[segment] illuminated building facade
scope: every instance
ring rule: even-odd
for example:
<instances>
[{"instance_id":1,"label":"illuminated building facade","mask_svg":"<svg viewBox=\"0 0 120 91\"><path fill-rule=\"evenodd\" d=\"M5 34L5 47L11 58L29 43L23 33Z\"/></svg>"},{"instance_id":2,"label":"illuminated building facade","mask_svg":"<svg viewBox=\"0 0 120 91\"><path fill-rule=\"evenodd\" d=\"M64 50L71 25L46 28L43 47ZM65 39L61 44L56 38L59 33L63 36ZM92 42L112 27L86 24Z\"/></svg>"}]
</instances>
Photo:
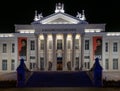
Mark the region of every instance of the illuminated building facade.
<instances>
[{"instance_id":1,"label":"illuminated building facade","mask_svg":"<svg viewBox=\"0 0 120 91\"><path fill-rule=\"evenodd\" d=\"M23 58L28 69L32 70L33 71L39 70L40 71L67 71L84 70L88 70L93 66L94 60L97 56L100 60L100 64L102 65L104 71L119 71L120 69L119 64L120 66L120 61L119 63L120 57L120 32L105 32L105 24L89 24L86 20L84 9L80 14L79 11L75 17L65 13L64 9L64 5L60 3L58 3L57 5L56 3L55 13L52 14L45 17L42 16L42 13L38 15L36 10L34 20L31 24L25 25L15 25L15 33L0 33L0 72L14 72L18 66L20 62L20 59Z\"/></svg>"}]
</instances>

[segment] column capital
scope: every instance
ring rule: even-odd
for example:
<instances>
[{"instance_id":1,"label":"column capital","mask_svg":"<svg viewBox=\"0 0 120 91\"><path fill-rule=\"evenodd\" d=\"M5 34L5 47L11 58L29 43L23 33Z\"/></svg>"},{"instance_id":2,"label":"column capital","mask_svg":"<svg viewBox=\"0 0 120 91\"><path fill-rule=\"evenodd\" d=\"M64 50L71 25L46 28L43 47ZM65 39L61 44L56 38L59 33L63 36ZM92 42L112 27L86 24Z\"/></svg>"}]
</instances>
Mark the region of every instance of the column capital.
<instances>
[{"instance_id":1,"label":"column capital","mask_svg":"<svg viewBox=\"0 0 120 91\"><path fill-rule=\"evenodd\" d=\"M85 34L86 33L81 33L81 36L84 36Z\"/></svg>"},{"instance_id":2,"label":"column capital","mask_svg":"<svg viewBox=\"0 0 120 91\"><path fill-rule=\"evenodd\" d=\"M45 33L42 34L44 35L42 36L47 37L47 34Z\"/></svg>"},{"instance_id":3,"label":"column capital","mask_svg":"<svg viewBox=\"0 0 120 91\"><path fill-rule=\"evenodd\" d=\"M76 35L76 33L72 33L72 37L75 37Z\"/></svg>"},{"instance_id":4,"label":"column capital","mask_svg":"<svg viewBox=\"0 0 120 91\"><path fill-rule=\"evenodd\" d=\"M40 34L33 34L38 38Z\"/></svg>"},{"instance_id":5,"label":"column capital","mask_svg":"<svg viewBox=\"0 0 120 91\"><path fill-rule=\"evenodd\" d=\"M65 33L62 35L66 36L69 34Z\"/></svg>"},{"instance_id":6,"label":"column capital","mask_svg":"<svg viewBox=\"0 0 120 91\"><path fill-rule=\"evenodd\" d=\"M56 38L56 34L52 34L53 38Z\"/></svg>"},{"instance_id":7,"label":"column capital","mask_svg":"<svg viewBox=\"0 0 120 91\"><path fill-rule=\"evenodd\" d=\"M66 38L67 36L67 34L63 34L63 37Z\"/></svg>"}]
</instances>

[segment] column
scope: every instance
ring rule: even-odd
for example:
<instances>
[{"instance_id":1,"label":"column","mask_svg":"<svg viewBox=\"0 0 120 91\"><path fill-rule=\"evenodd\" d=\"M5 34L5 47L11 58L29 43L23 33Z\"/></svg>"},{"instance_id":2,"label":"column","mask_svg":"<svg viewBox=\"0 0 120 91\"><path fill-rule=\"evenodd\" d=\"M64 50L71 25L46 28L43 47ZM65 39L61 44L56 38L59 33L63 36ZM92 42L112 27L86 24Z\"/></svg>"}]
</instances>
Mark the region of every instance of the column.
<instances>
[{"instance_id":1,"label":"column","mask_svg":"<svg viewBox=\"0 0 120 91\"><path fill-rule=\"evenodd\" d=\"M72 34L72 70L75 70L75 63L74 65L75 57L75 35L77 34Z\"/></svg>"},{"instance_id":2,"label":"column","mask_svg":"<svg viewBox=\"0 0 120 91\"><path fill-rule=\"evenodd\" d=\"M67 38L67 34L64 34L64 49L63 62L63 70L66 70L67 68L66 61L67 57L66 59L67 55L66 57L67 49L66 51L67 47L66 49L67 46L66 45L67 43L66 42Z\"/></svg>"},{"instance_id":3,"label":"column","mask_svg":"<svg viewBox=\"0 0 120 91\"><path fill-rule=\"evenodd\" d=\"M35 47L36 51L36 70L39 70L39 64L38 60L39 54L39 48L38 47L39 43L38 45L39 41L39 36L40 35L36 34L36 49Z\"/></svg>"},{"instance_id":4,"label":"column","mask_svg":"<svg viewBox=\"0 0 120 91\"><path fill-rule=\"evenodd\" d=\"M81 65L80 70L83 70L84 64L84 34L81 34L81 63L80 67Z\"/></svg>"},{"instance_id":5,"label":"column","mask_svg":"<svg viewBox=\"0 0 120 91\"><path fill-rule=\"evenodd\" d=\"M44 59L45 65L44 63L45 71L49 70L48 69L47 58L47 34L43 34L44 36Z\"/></svg>"},{"instance_id":6,"label":"column","mask_svg":"<svg viewBox=\"0 0 120 91\"><path fill-rule=\"evenodd\" d=\"M113 54L113 47L112 49L113 45L112 47L113 43L113 40L110 40L109 38L109 50L108 48L109 54L109 59L108 57L109 63L109 70L112 71L113 69L113 57L112 52Z\"/></svg>"},{"instance_id":7,"label":"column","mask_svg":"<svg viewBox=\"0 0 120 91\"><path fill-rule=\"evenodd\" d=\"M56 34L54 34L52 35L53 39L53 49L52 47L53 51L53 61L52 70L55 71L56 71L56 64L57 66L56 59L57 61L56 56Z\"/></svg>"},{"instance_id":8,"label":"column","mask_svg":"<svg viewBox=\"0 0 120 91\"><path fill-rule=\"evenodd\" d=\"M82 53L81 55L82 45L83 43L81 38L81 34L80 33L79 44L79 70L81 67L81 63L82 59L81 61L81 57Z\"/></svg>"}]
</instances>

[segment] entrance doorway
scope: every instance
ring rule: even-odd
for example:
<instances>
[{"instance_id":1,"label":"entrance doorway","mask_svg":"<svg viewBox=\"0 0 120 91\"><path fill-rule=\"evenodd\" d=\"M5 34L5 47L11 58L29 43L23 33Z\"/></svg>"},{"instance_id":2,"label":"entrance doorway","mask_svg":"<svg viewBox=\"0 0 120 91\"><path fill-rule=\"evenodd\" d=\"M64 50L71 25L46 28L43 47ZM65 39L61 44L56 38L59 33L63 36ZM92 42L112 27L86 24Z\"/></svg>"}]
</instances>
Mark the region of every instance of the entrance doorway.
<instances>
[{"instance_id":1,"label":"entrance doorway","mask_svg":"<svg viewBox=\"0 0 120 91\"><path fill-rule=\"evenodd\" d=\"M62 59L62 57L57 57L57 70L62 70L63 66Z\"/></svg>"}]
</instances>

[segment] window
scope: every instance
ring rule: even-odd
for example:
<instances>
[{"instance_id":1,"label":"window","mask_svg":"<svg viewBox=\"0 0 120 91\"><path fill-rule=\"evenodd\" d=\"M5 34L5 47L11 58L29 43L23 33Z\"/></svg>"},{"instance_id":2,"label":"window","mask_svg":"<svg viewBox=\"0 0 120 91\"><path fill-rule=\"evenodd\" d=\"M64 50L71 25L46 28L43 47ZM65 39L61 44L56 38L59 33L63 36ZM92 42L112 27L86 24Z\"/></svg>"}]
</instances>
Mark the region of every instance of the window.
<instances>
[{"instance_id":1,"label":"window","mask_svg":"<svg viewBox=\"0 0 120 91\"><path fill-rule=\"evenodd\" d=\"M52 42L53 41L49 40L49 49L52 49Z\"/></svg>"},{"instance_id":2,"label":"window","mask_svg":"<svg viewBox=\"0 0 120 91\"><path fill-rule=\"evenodd\" d=\"M108 52L108 42L106 42L105 45L105 52Z\"/></svg>"},{"instance_id":3,"label":"window","mask_svg":"<svg viewBox=\"0 0 120 91\"><path fill-rule=\"evenodd\" d=\"M33 69L37 68L36 67L36 63L33 63Z\"/></svg>"},{"instance_id":4,"label":"window","mask_svg":"<svg viewBox=\"0 0 120 91\"><path fill-rule=\"evenodd\" d=\"M16 44L12 43L12 53L16 52L15 51L15 45Z\"/></svg>"},{"instance_id":5,"label":"window","mask_svg":"<svg viewBox=\"0 0 120 91\"><path fill-rule=\"evenodd\" d=\"M85 59L90 59L90 56L84 56Z\"/></svg>"},{"instance_id":6,"label":"window","mask_svg":"<svg viewBox=\"0 0 120 91\"><path fill-rule=\"evenodd\" d=\"M32 69L32 63L30 61L30 69Z\"/></svg>"},{"instance_id":7,"label":"window","mask_svg":"<svg viewBox=\"0 0 120 91\"><path fill-rule=\"evenodd\" d=\"M107 59L105 59L105 69L108 70L109 68L109 60Z\"/></svg>"},{"instance_id":8,"label":"window","mask_svg":"<svg viewBox=\"0 0 120 91\"><path fill-rule=\"evenodd\" d=\"M2 60L2 70L7 70L7 60Z\"/></svg>"},{"instance_id":9,"label":"window","mask_svg":"<svg viewBox=\"0 0 120 91\"><path fill-rule=\"evenodd\" d=\"M76 57L75 69L75 70L79 70L79 57Z\"/></svg>"},{"instance_id":10,"label":"window","mask_svg":"<svg viewBox=\"0 0 120 91\"><path fill-rule=\"evenodd\" d=\"M113 45L113 52L117 52L118 50L118 46L117 42L114 42Z\"/></svg>"},{"instance_id":11,"label":"window","mask_svg":"<svg viewBox=\"0 0 120 91\"><path fill-rule=\"evenodd\" d=\"M90 62L84 62L84 67L87 69L91 68L90 67Z\"/></svg>"},{"instance_id":12,"label":"window","mask_svg":"<svg viewBox=\"0 0 120 91\"><path fill-rule=\"evenodd\" d=\"M89 40L85 40L85 50L89 50Z\"/></svg>"},{"instance_id":13,"label":"window","mask_svg":"<svg viewBox=\"0 0 120 91\"><path fill-rule=\"evenodd\" d=\"M11 60L11 70L15 70L15 60Z\"/></svg>"},{"instance_id":14,"label":"window","mask_svg":"<svg viewBox=\"0 0 120 91\"><path fill-rule=\"evenodd\" d=\"M33 40L30 41L30 46L31 50L35 50L35 41Z\"/></svg>"},{"instance_id":15,"label":"window","mask_svg":"<svg viewBox=\"0 0 120 91\"><path fill-rule=\"evenodd\" d=\"M75 49L79 49L79 39L75 39Z\"/></svg>"},{"instance_id":16,"label":"window","mask_svg":"<svg viewBox=\"0 0 120 91\"><path fill-rule=\"evenodd\" d=\"M35 69L36 65L36 63L34 63L30 62L30 69Z\"/></svg>"},{"instance_id":17,"label":"window","mask_svg":"<svg viewBox=\"0 0 120 91\"><path fill-rule=\"evenodd\" d=\"M90 62L88 62L88 69L90 69Z\"/></svg>"},{"instance_id":18,"label":"window","mask_svg":"<svg viewBox=\"0 0 120 91\"><path fill-rule=\"evenodd\" d=\"M7 44L3 44L3 53L6 53L7 51Z\"/></svg>"},{"instance_id":19,"label":"window","mask_svg":"<svg viewBox=\"0 0 120 91\"><path fill-rule=\"evenodd\" d=\"M57 40L57 49L62 49L62 40Z\"/></svg>"},{"instance_id":20,"label":"window","mask_svg":"<svg viewBox=\"0 0 120 91\"><path fill-rule=\"evenodd\" d=\"M29 58L34 60L35 58L35 56L29 56L31 57Z\"/></svg>"},{"instance_id":21,"label":"window","mask_svg":"<svg viewBox=\"0 0 120 91\"><path fill-rule=\"evenodd\" d=\"M41 50L44 50L44 40L41 40Z\"/></svg>"},{"instance_id":22,"label":"window","mask_svg":"<svg viewBox=\"0 0 120 91\"><path fill-rule=\"evenodd\" d=\"M42 57L40 57L40 70L44 70L44 58Z\"/></svg>"},{"instance_id":23,"label":"window","mask_svg":"<svg viewBox=\"0 0 120 91\"><path fill-rule=\"evenodd\" d=\"M68 49L71 49L71 40L68 40Z\"/></svg>"},{"instance_id":24,"label":"window","mask_svg":"<svg viewBox=\"0 0 120 91\"><path fill-rule=\"evenodd\" d=\"M118 59L114 58L116 59L113 59L113 69L118 69Z\"/></svg>"}]
</instances>

